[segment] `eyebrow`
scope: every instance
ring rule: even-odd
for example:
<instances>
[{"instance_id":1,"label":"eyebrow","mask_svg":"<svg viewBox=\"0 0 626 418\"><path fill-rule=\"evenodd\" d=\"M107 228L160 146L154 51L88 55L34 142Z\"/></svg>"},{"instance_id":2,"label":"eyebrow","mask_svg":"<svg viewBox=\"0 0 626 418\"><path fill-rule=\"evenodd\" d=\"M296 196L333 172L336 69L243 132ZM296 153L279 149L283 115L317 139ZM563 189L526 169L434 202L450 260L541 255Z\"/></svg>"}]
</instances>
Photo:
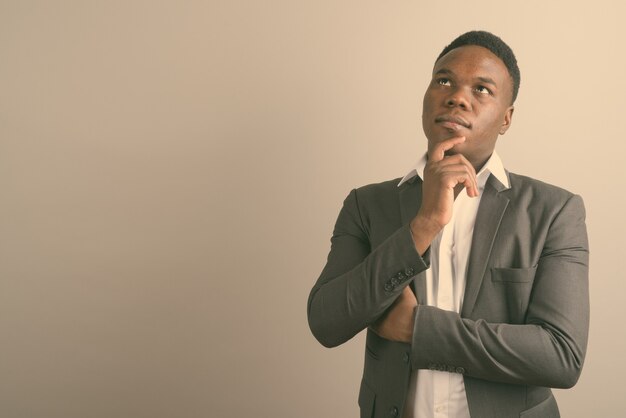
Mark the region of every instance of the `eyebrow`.
<instances>
[{"instance_id":1,"label":"eyebrow","mask_svg":"<svg viewBox=\"0 0 626 418\"><path fill-rule=\"evenodd\" d=\"M477 79L486 84L490 84L497 87L497 85L494 80L488 77L477 77Z\"/></svg>"},{"instance_id":2,"label":"eyebrow","mask_svg":"<svg viewBox=\"0 0 626 418\"><path fill-rule=\"evenodd\" d=\"M437 70L435 74L439 74L454 75L454 73L452 71L445 68L444 68Z\"/></svg>"},{"instance_id":3,"label":"eyebrow","mask_svg":"<svg viewBox=\"0 0 626 418\"><path fill-rule=\"evenodd\" d=\"M485 84L490 84L496 87L497 87L497 84L492 78L488 77L480 76L475 78ZM439 74L450 75L455 75L453 71L450 70L445 68L441 68L435 72L435 75Z\"/></svg>"}]
</instances>

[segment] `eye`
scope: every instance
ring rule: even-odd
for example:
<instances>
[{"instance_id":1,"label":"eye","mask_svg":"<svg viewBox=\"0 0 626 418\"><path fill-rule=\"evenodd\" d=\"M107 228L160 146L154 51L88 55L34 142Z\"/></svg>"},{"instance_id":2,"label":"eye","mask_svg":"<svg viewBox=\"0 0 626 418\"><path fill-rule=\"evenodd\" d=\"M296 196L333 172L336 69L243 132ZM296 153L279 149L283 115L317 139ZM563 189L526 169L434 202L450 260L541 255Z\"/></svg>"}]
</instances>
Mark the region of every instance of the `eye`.
<instances>
[{"instance_id":1,"label":"eye","mask_svg":"<svg viewBox=\"0 0 626 418\"><path fill-rule=\"evenodd\" d=\"M486 95L490 95L492 94L491 90L490 90L484 86L479 86L475 89L478 93Z\"/></svg>"},{"instance_id":2,"label":"eye","mask_svg":"<svg viewBox=\"0 0 626 418\"><path fill-rule=\"evenodd\" d=\"M450 80L446 78L440 78L436 80L437 82L437 84L444 86L450 86L451 84Z\"/></svg>"}]
</instances>

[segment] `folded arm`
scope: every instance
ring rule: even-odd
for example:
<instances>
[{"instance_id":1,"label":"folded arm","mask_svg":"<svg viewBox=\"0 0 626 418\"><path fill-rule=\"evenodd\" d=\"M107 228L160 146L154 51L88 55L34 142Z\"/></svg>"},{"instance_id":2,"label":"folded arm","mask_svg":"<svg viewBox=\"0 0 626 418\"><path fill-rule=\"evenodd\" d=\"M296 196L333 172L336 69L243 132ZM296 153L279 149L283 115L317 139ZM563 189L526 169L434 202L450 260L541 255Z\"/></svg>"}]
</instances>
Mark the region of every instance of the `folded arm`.
<instances>
[{"instance_id":1,"label":"folded arm","mask_svg":"<svg viewBox=\"0 0 626 418\"><path fill-rule=\"evenodd\" d=\"M428 267L427 261L418 254L415 248L408 225L401 227L376 248L371 251L368 234L362 223L358 205L357 191L353 190L346 199L338 217L331 241L331 248L326 265L310 293L308 303L308 315L309 325L314 336L325 346L330 347L340 345L377 320L398 297L409 283L411 278Z\"/></svg>"},{"instance_id":2,"label":"folded arm","mask_svg":"<svg viewBox=\"0 0 626 418\"><path fill-rule=\"evenodd\" d=\"M490 323L481 319L474 320L460 317L458 313L443 310L428 306L419 306L416 312L412 348L413 368L436 368L441 365L464 371L466 375L492 381L550 387L567 388L575 384L580 374L586 350L589 320L588 269L588 248L582 199L578 196L572 196L566 203L551 224L536 271L531 295L524 324Z\"/></svg>"}]
</instances>

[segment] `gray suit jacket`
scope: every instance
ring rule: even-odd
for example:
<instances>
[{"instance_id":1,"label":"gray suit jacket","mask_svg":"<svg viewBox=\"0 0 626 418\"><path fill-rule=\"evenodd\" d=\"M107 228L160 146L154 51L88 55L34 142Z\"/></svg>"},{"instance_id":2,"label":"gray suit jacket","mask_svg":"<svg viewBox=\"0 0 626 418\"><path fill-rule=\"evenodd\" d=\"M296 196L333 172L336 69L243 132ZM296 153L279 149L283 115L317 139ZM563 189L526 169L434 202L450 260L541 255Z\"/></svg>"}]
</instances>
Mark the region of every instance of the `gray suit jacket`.
<instances>
[{"instance_id":1,"label":"gray suit jacket","mask_svg":"<svg viewBox=\"0 0 626 418\"><path fill-rule=\"evenodd\" d=\"M428 368L463 374L470 413L475 418L539 417L546 418L560 416L550 388L569 388L578 381L586 351L589 319L588 275L588 246L583 202L579 196L530 178L510 173L510 189L505 188L494 176L490 176L484 189L476 220L469 258L463 306L460 314L425 305L417 306L412 344L388 341L367 329L364 372L359 397L361 417L402 417L411 370ZM421 199L421 179L417 177L397 188L399 179L354 189L346 199L336 222L327 263L309 296L308 317L311 331L324 346L333 347L345 342L377 320L408 285L412 286L420 303L425 297L425 270L429 267L428 252L422 258L415 250L408 224L418 211Z\"/></svg>"}]
</instances>

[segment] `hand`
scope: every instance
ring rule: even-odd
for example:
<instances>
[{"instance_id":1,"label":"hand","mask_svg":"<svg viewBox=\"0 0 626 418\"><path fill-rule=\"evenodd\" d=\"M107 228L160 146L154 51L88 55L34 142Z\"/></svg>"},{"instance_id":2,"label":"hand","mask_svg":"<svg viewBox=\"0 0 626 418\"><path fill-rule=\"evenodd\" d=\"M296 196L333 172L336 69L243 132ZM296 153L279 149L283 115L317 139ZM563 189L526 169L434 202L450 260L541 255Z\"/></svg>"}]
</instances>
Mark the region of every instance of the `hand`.
<instances>
[{"instance_id":1,"label":"hand","mask_svg":"<svg viewBox=\"0 0 626 418\"><path fill-rule=\"evenodd\" d=\"M422 189L422 201L421 206L416 216L411 222L411 231L418 253L423 254L439 231L448 224L452 216L455 197L464 187L467 191L468 196L473 197L478 196L478 188L475 169L469 161L461 154L445 156L445 152L465 141L465 137L456 137L442 141L429 151L428 160L424 172L424 179Z\"/></svg>"},{"instance_id":2,"label":"hand","mask_svg":"<svg viewBox=\"0 0 626 418\"><path fill-rule=\"evenodd\" d=\"M418 303L414 294L410 287L407 286L382 317L372 324L370 328L377 334L382 337L389 340L408 343L412 342L413 331L415 319L415 309Z\"/></svg>"}]
</instances>

